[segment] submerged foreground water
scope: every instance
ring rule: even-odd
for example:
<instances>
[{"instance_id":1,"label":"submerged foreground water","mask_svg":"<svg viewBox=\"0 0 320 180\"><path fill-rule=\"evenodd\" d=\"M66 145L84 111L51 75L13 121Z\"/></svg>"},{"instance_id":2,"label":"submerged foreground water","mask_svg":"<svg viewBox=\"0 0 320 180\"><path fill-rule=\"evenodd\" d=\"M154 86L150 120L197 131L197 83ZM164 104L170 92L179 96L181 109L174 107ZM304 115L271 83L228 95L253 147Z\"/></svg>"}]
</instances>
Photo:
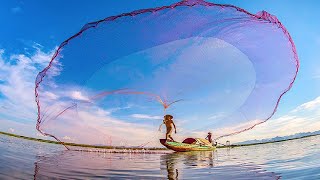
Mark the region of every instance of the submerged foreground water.
<instances>
[{"instance_id":1,"label":"submerged foreground water","mask_svg":"<svg viewBox=\"0 0 320 180\"><path fill-rule=\"evenodd\" d=\"M0 135L0 179L111 179L312 179L320 179L320 136L316 136L302 139L270 144L234 148L230 149L218 149L213 152L199 152L175 153L170 151L160 154L118 154L90 152L67 151L64 147L59 145L36 142Z\"/></svg>"}]
</instances>

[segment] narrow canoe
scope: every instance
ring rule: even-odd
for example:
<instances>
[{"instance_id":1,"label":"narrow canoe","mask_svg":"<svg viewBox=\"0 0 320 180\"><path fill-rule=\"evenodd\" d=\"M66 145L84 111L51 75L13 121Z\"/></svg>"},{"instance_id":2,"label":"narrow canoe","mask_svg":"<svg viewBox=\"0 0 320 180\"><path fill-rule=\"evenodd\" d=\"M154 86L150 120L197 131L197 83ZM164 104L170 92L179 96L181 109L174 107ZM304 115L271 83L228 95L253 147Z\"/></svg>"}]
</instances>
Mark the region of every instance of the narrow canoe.
<instances>
[{"instance_id":1,"label":"narrow canoe","mask_svg":"<svg viewBox=\"0 0 320 180\"><path fill-rule=\"evenodd\" d=\"M166 141L166 139L160 139L160 143L169 149L179 152L196 151L211 151L215 149L217 147L210 145L205 145L193 144L189 144L181 142L170 141Z\"/></svg>"}]
</instances>

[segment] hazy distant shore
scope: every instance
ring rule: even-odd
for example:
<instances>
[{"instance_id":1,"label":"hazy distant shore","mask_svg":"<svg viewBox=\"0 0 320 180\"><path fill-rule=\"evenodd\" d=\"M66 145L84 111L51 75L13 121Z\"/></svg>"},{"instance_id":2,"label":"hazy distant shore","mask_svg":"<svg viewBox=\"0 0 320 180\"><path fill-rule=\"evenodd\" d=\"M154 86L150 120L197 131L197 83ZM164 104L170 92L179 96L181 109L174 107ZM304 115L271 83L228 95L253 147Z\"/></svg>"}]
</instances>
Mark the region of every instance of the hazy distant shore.
<instances>
[{"instance_id":1,"label":"hazy distant shore","mask_svg":"<svg viewBox=\"0 0 320 180\"><path fill-rule=\"evenodd\" d=\"M48 140L36 138L19 135L5 132L0 131L0 135L1 134L13 137L24 139L28 140L41 142L55 144L63 144L67 146L85 147L90 148L108 149L124 149L141 150L145 149L150 150L166 150L166 148L148 148L136 147L132 147L126 148L128 147L109 146L101 146L93 145L83 144L69 143L65 142L61 143L57 141Z\"/></svg>"},{"instance_id":2,"label":"hazy distant shore","mask_svg":"<svg viewBox=\"0 0 320 180\"><path fill-rule=\"evenodd\" d=\"M107 149L121 150L125 149L138 150L168 150L165 148L153 148L133 147L128 147L108 146L100 146L84 144L69 143L63 142L64 145L69 146L81 147L88 148ZM310 135L302 137L288 139L269 142L256 143L248 144L231 145L227 146L217 146L217 148L225 148L232 147L230 148L237 147L249 146L266 144L281 142L294 140L299 139L301 139L313 136L317 136L320 134L316 134L314 135ZM10 133L0 131L0 134L13 137L19 138L27 140L36 141L45 143L58 144L62 144L62 143L55 141L42 139L24 136Z\"/></svg>"}]
</instances>

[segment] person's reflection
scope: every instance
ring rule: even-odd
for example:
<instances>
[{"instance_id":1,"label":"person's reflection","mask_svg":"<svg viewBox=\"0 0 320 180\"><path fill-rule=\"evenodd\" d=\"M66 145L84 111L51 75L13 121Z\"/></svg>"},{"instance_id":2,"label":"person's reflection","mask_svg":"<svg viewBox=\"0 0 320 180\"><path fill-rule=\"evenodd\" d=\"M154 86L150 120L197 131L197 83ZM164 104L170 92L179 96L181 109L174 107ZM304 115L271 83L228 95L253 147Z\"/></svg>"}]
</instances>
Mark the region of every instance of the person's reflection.
<instances>
[{"instance_id":1,"label":"person's reflection","mask_svg":"<svg viewBox=\"0 0 320 180\"><path fill-rule=\"evenodd\" d=\"M159 171L159 155L155 154L150 155L142 154L119 154L70 151L61 151L43 156L43 155L37 157L37 162L34 163L35 167L34 172L34 179L91 179L97 177L108 179L156 179L155 176L164 177L171 180L184 179L192 177L197 177L201 179L279 179L278 174L264 170L262 167L251 162L246 162L238 158L226 158L224 154L218 160L217 156L217 152L197 152L175 153L160 155L160 175L155 174L155 171Z\"/></svg>"},{"instance_id":2,"label":"person's reflection","mask_svg":"<svg viewBox=\"0 0 320 180\"><path fill-rule=\"evenodd\" d=\"M166 169L167 174L167 178L171 180L175 180L178 179L179 175L179 168L182 169L185 167L200 167L211 168L215 166L214 153L215 152L209 151L207 152L192 152L174 153L163 155L161 157L161 167L165 167Z\"/></svg>"},{"instance_id":3,"label":"person's reflection","mask_svg":"<svg viewBox=\"0 0 320 180\"><path fill-rule=\"evenodd\" d=\"M208 157L209 161L209 165L211 168L215 166L214 156L215 158L214 153L215 152L210 152L209 155L209 159Z\"/></svg>"},{"instance_id":4,"label":"person's reflection","mask_svg":"<svg viewBox=\"0 0 320 180\"><path fill-rule=\"evenodd\" d=\"M177 166L177 162L179 161L179 153L173 153L171 154L166 154L161 156L161 167L165 167L165 168L167 172L167 178L170 180L177 180L179 175L179 172L176 166Z\"/></svg>"}]
</instances>

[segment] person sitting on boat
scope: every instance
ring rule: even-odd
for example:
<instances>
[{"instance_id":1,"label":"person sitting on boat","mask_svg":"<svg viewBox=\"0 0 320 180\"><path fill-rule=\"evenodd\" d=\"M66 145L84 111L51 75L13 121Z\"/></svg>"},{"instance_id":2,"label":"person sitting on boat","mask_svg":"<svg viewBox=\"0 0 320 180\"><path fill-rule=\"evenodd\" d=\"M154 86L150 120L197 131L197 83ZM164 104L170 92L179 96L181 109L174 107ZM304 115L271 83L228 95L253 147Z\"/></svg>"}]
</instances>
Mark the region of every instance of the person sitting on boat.
<instances>
[{"instance_id":1,"label":"person sitting on boat","mask_svg":"<svg viewBox=\"0 0 320 180\"><path fill-rule=\"evenodd\" d=\"M165 115L164 117L163 124L160 125L159 130L160 132L161 130L161 128L164 123L166 126L166 140L174 141L171 135L174 127L175 131L175 133L177 133L175 124L174 123L172 119L173 119L173 116L171 115Z\"/></svg>"},{"instance_id":2,"label":"person sitting on boat","mask_svg":"<svg viewBox=\"0 0 320 180\"><path fill-rule=\"evenodd\" d=\"M212 133L210 132L208 132L208 134L206 138L205 139L209 141L212 145L217 146L217 142L213 142L212 137Z\"/></svg>"},{"instance_id":3,"label":"person sitting on boat","mask_svg":"<svg viewBox=\"0 0 320 180\"><path fill-rule=\"evenodd\" d=\"M210 132L208 132L208 134L206 138L204 139L208 140L211 144L212 142L212 133Z\"/></svg>"}]
</instances>

